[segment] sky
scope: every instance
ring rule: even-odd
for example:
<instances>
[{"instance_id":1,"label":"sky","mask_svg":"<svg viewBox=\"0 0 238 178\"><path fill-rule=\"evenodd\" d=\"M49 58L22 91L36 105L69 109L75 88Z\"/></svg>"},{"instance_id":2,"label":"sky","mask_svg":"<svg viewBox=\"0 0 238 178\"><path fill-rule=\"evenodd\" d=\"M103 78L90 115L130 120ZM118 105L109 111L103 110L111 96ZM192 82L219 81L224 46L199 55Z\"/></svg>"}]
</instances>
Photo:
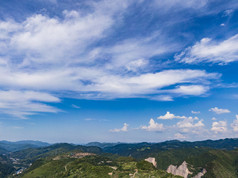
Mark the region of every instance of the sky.
<instances>
[{"instance_id":1,"label":"sky","mask_svg":"<svg viewBox=\"0 0 238 178\"><path fill-rule=\"evenodd\" d=\"M50 143L65 142L81 144L94 141L105 142L158 142L175 139L192 141L199 140L238 137L238 5L238 0L148 0L15 0L0 0L0 140L16 141L21 140L36 140L45 141Z\"/></svg>"}]
</instances>

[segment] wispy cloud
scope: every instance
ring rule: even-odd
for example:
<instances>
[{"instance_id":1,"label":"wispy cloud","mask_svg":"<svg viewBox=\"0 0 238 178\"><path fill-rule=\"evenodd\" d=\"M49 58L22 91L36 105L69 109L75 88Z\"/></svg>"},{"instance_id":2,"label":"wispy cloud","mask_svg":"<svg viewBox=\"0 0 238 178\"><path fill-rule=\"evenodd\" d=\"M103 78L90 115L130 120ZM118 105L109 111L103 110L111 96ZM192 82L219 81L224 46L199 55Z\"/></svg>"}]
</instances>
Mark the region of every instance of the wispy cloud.
<instances>
[{"instance_id":1,"label":"wispy cloud","mask_svg":"<svg viewBox=\"0 0 238 178\"><path fill-rule=\"evenodd\" d=\"M170 92L179 94L184 95L190 95L197 96L201 95L205 93L209 90L209 87L200 85L186 85L188 86L184 85L185 86L181 85L183 86L179 86L175 89L170 90Z\"/></svg>"},{"instance_id":2,"label":"wispy cloud","mask_svg":"<svg viewBox=\"0 0 238 178\"><path fill-rule=\"evenodd\" d=\"M186 49L178 55L175 56L175 60L186 63L193 63L208 62L221 64L225 64L236 61L238 60L238 54L237 56L238 48L238 36L237 34L223 41L219 41L213 40L210 38L204 38L199 42L198 42L193 46Z\"/></svg>"},{"instance_id":3,"label":"wispy cloud","mask_svg":"<svg viewBox=\"0 0 238 178\"><path fill-rule=\"evenodd\" d=\"M194 114L200 114L200 111L193 111L192 109L191 113Z\"/></svg>"},{"instance_id":4,"label":"wispy cloud","mask_svg":"<svg viewBox=\"0 0 238 178\"><path fill-rule=\"evenodd\" d=\"M227 109L217 108L219 107L215 107L208 110L217 114L231 113L229 112L231 111Z\"/></svg>"},{"instance_id":5,"label":"wispy cloud","mask_svg":"<svg viewBox=\"0 0 238 178\"><path fill-rule=\"evenodd\" d=\"M60 102L60 99L54 96L47 93L42 92L28 91L22 91L10 90L8 91L0 91L0 112L24 119L26 118L26 116L34 115L38 113L46 112L55 113L59 112L60 110L54 107L48 105L43 103L55 103Z\"/></svg>"}]
</instances>

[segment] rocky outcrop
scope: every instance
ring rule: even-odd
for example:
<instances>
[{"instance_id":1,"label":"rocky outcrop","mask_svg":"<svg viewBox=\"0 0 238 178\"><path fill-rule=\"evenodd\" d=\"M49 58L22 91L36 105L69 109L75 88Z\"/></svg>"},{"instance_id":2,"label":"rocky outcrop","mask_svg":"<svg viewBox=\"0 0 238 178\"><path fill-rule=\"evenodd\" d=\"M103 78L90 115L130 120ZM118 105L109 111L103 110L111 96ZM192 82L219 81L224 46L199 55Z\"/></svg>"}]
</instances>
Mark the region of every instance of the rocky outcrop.
<instances>
[{"instance_id":1,"label":"rocky outcrop","mask_svg":"<svg viewBox=\"0 0 238 178\"><path fill-rule=\"evenodd\" d=\"M54 157L53 160L59 160L63 158L82 158L88 156L94 156L97 154L84 152L80 152L78 153L71 153L67 155L62 155Z\"/></svg>"},{"instance_id":2,"label":"rocky outcrop","mask_svg":"<svg viewBox=\"0 0 238 178\"><path fill-rule=\"evenodd\" d=\"M192 172L190 172L187 166L187 164L185 160L179 167L172 165L171 165L167 168L167 172L172 174L175 175L181 176L185 178L187 178L189 174L192 174ZM203 170L196 175L197 176L191 177L194 178L200 178L207 172L206 169L203 169Z\"/></svg>"},{"instance_id":3,"label":"rocky outcrop","mask_svg":"<svg viewBox=\"0 0 238 178\"><path fill-rule=\"evenodd\" d=\"M156 166L157 168L157 163L154 157L150 157L144 160L146 161L153 164L155 168Z\"/></svg>"},{"instance_id":4,"label":"rocky outcrop","mask_svg":"<svg viewBox=\"0 0 238 178\"><path fill-rule=\"evenodd\" d=\"M206 171L207 173L206 169L204 169L195 176L192 178L200 178L205 175Z\"/></svg>"},{"instance_id":5,"label":"rocky outcrop","mask_svg":"<svg viewBox=\"0 0 238 178\"><path fill-rule=\"evenodd\" d=\"M192 174L189 170L187 166L187 164L185 160L179 167L172 165L171 165L167 168L167 172L175 175L181 176L185 178L187 178L189 174Z\"/></svg>"}]
</instances>

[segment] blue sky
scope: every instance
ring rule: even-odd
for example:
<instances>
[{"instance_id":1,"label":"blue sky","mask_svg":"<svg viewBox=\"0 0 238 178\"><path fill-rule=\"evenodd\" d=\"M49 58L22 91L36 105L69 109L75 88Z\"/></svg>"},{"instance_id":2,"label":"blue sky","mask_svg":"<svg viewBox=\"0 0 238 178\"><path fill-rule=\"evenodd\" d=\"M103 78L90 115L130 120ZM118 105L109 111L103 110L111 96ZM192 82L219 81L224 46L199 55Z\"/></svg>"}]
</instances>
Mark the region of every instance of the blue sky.
<instances>
[{"instance_id":1,"label":"blue sky","mask_svg":"<svg viewBox=\"0 0 238 178\"><path fill-rule=\"evenodd\" d=\"M52 143L59 142L85 143L90 141L111 142L156 142L173 139L186 140L194 140L215 139L238 136L238 62L238 2L234 0L190 0L153 0L149 1L143 0L24 0L1 0L0 5L0 139L16 141L26 139L47 141Z\"/></svg>"}]
</instances>

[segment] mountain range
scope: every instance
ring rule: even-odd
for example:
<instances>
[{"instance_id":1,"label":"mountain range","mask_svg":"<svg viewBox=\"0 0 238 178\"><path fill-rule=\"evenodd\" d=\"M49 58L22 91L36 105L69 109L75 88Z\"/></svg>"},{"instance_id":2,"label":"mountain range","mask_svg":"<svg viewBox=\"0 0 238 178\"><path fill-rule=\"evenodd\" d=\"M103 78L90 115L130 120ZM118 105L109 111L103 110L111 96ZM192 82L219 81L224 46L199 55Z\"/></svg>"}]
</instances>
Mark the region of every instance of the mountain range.
<instances>
[{"instance_id":1,"label":"mountain range","mask_svg":"<svg viewBox=\"0 0 238 178\"><path fill-rule=\"evenodd\" d=\"M216 177L220 178L227 177L238 177L238 139L232 139L210 140L192 142L175 140L158 143L149 143L145 142L139 143L103 143L95 142L84 145L78 145L65 143L49 144L44 142L34 141L22 141L16 142L0 141L0 150L3 150L0 157L0 177L89 177L144 177L148 176L161 177L178 177L179 175L183 177L195 177L199 175L205 177L211 178ZM188 173L180 175L180 171Z\"/></svg>"}]
</instances>

